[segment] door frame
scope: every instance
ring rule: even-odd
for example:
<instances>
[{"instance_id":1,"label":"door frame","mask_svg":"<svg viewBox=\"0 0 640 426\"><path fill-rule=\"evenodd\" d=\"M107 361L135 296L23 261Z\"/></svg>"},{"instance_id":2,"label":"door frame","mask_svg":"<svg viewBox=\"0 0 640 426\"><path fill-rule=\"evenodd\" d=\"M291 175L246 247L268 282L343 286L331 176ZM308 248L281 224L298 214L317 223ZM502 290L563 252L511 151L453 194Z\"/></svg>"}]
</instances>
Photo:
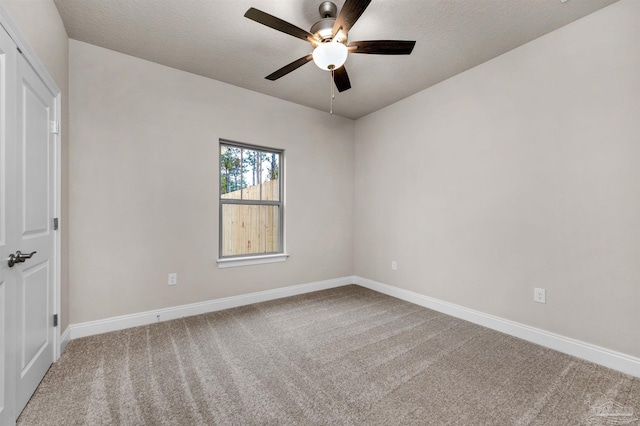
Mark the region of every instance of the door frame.
<instances>
[{"instance_id":1,"label":"door frame","mask_svg":"<svg viewBox=\"0 0 640 426\"><path fill-rule=\"evenodd\" d=\"M28 44L25 38L14 23L5 7L0 2L0 24L13 40L25 59L32 67L47 87L55 96L55 117L54 121L61 122L61 91L43 64ZM60 317L61 311L61 228L67 224L62 223L54 234L54 257L53 264L54 270L53 299L54 313ZM54 217L61 218L61 142L62 134L65 129L61 127L59 133L54 135L53 147L55 160L53 200L54 204ZM62 345L66 342L61 341L62 329L60 321L57 327L54 327L53 348L53 355L54 363L60 357Z\"/></svg>"}]
</instances>

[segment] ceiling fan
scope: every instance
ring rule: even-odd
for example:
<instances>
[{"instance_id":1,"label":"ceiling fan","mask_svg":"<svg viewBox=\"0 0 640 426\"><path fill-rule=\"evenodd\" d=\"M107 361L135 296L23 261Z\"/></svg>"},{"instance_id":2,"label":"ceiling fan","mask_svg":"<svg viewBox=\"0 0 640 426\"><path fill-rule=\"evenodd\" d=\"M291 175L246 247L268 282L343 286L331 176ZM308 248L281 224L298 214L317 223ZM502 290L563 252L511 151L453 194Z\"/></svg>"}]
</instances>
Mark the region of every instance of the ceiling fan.
<instances>
[{"instance_id":1,"label":"ceiling fan","mask_svg":"<svg viewBox=\"0 0 640 426\"><path fill-rule=\"evenodd\" d=\"M281 19L254 8L250 8L244 16L261 24L309 42L314 48L313 52L279 69L265 78L274 81L280 78L313 60L321 69L331 71L334 83L340 93L351 88L350 80L344 65L349 53L392 55L407 55L411 53L416 41L392 40L358 41L348 42L348 32L368 6L371 0L346 0L338 15L336 5L330 1L323 1L319 7L321 19L313 25L309 32Z\"/></svg>"}]
</instances>

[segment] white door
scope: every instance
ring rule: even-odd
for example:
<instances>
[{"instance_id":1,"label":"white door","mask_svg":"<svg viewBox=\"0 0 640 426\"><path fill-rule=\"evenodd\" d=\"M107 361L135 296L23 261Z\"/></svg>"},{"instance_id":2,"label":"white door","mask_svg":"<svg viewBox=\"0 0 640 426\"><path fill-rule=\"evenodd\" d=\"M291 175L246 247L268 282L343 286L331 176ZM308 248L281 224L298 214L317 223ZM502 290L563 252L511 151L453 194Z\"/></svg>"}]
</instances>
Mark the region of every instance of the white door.
<instances>
[{"instance_id":1,"label":"white door","mask_svg":"<svg viewBox=\"0 0 640 426\"><path fill-rule=\"evenodd\" d=\"M34 253L31 258L11 268L17 280L16 311L17 374L16 411L21 412L46 372L54 360L54 326L53 322L55 278L55 239L53 225L55 202L55 183L56 161L55 136L51 131L51 123L56 117L56 98L22 55L18 55L17 80L17 136L16 165L17 169L15 185L16 195L18 239L16 249L26 254Z\"/></svg>"},{"instance_id":2,"label":"white door","mask_svg":"<svg viewBox=\"0 0 640 426\"><path fill-rule=\"evenodd\" d=\"M17 375L15 334L16 322L15 300L16 294L16 276L9 268L5 259L17 248L18 234L16 224L16 195L14 178L16 171L15 162L16 150L16 111L15 107L16 95L16 61L17 53L16 46L4 30L0 28L0 349L0 425L13 424L17 416L15 408L16 381Z\"/></svg>"},{"instance_id":3,"label":"white door","mask_svg":"<svg viewBox=\"0 0 640 426\"><path fill-rule=\"evenodd\" d=\"M53 226L57 188L56 180L58 155L56 135L51 133L51 121L57 118L57 98L20 53L10 36L0 26L0 425L12 425L22 410L54 359L56 342L53 321L57 267L56 241ZM32 256L12 262L7 261L20 253L27 254L34 252Z\"/></svg>"}]
</instances>

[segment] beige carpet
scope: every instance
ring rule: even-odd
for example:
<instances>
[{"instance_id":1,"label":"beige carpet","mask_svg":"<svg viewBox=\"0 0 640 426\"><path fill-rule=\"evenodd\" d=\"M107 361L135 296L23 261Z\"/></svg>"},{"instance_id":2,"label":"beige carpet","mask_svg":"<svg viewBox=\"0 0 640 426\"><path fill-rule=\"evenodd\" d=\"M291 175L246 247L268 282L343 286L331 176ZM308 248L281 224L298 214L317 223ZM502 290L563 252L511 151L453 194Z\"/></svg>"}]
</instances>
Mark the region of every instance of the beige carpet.
<instances>
[{"instance_id":1,"label":"beige carpet","mask_svg":"<svg viewBox=\"0 0 640 426\"><path fill-rule=\"evenodd\" d=\"M350 286L75 340L70 343L58 362L52 366L19 419L18 425L255 425L393 425L400 424L439 425L531 425L624 424L610 421L626 421L635 426L640 415L640 380L569 356L356 286ZM606 416L594 416L599 406L609 410Z\"/></svg>"}]
</instances>

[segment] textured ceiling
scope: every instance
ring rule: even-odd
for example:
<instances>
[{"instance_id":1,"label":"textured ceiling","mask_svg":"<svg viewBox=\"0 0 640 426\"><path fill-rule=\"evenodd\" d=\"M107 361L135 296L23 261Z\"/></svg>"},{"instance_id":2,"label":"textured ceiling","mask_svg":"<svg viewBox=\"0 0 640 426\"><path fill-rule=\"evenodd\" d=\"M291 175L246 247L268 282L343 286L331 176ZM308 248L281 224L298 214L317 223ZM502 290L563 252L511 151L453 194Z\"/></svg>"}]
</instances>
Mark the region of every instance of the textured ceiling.
<instances>
[{"instance_id":1,"label":"textured ceiling","mask_svg":"<svg viewBox=\"0 0 640 426\"><path fill-rule=\"evenodd\" d=\"M321 0L55 0L70 38L110 49L328 112L330 83L329 73L318 68L312 62L274 82L264 79L266 75L312 51L309 43L269 28L243 17L249 7L257 8L307 30L320 18L317 10ZM417 40L415 48L411 56L350 55L345 65L350 76L352 89L336 94L333 113L353 119L359 118L486 61L608 5L616 0L513 0L373 0L349 34L349 41L385 39ZM336 0L339 10L345 0Z\"/></svg>"}]
</instances>

